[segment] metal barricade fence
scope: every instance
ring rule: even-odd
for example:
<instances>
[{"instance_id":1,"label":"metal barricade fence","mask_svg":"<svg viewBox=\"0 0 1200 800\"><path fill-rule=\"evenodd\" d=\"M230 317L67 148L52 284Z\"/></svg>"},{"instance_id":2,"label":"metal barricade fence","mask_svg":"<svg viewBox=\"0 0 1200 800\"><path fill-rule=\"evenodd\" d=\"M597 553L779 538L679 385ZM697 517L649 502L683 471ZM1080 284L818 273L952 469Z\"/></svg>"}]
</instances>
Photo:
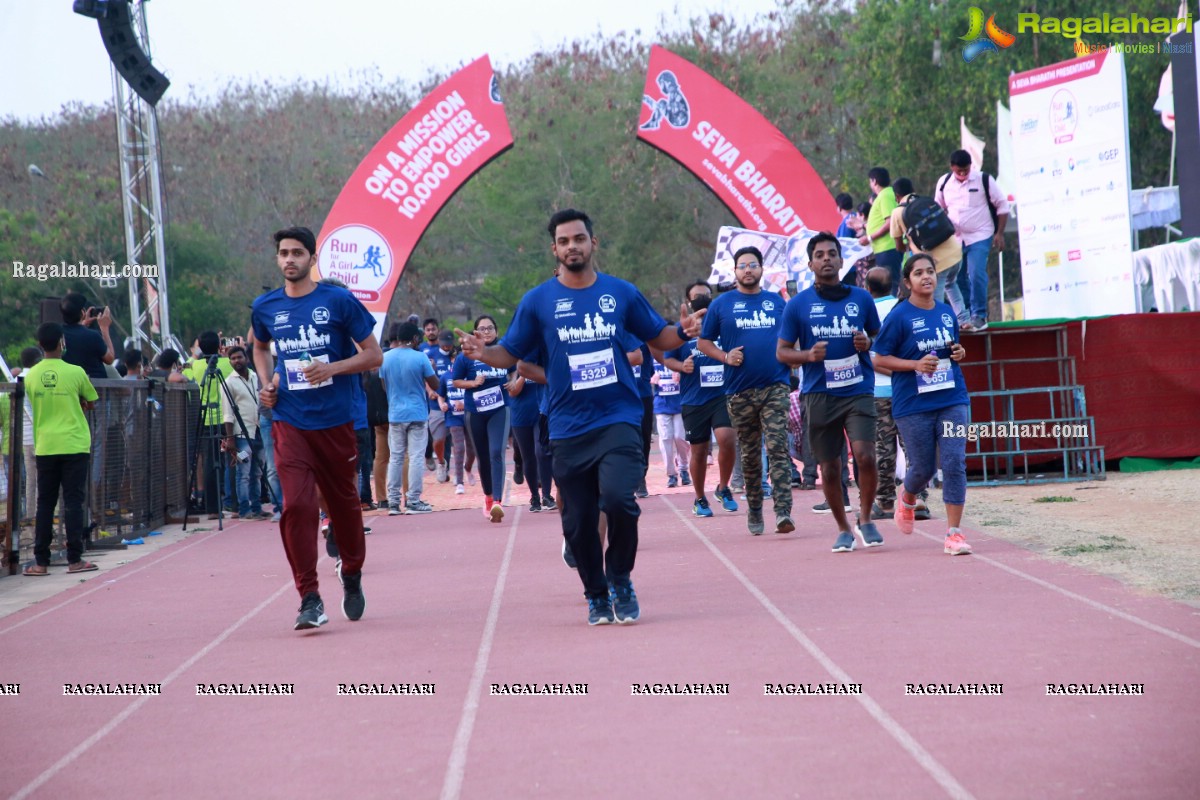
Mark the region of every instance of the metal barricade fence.
<instances>
[{"instance_id":1,"label":"metal barricade fence","mask_svg":"<svg viewBox=\"0 0 1200 800\"><path fill-rule=\"evenodd\" d=\"M167 522L184 520L189 504L190 457L196 452L196 419L199 412L199 392L195 384L168 383L160 380L93 380L99 399L87 415L92 441L85 518L85 536L89 550L123 546L120 542L146 535ZM36 474L22 383L0 383L0 473L0 541L4 555L0 575L17 573L20 565L32 559L36 510ZM66 545L60 505L54 516L54 536L51 549L56 563Z\"/></svg>"}]
</instances>

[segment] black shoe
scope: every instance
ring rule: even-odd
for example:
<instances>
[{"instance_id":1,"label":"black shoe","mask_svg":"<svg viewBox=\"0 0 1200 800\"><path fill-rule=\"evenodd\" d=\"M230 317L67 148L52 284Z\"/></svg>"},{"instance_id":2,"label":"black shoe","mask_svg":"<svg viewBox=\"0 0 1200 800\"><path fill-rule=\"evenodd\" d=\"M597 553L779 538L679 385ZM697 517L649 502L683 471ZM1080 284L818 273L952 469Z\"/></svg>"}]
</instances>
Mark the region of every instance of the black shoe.
<instances>
[{"instance_id":1,"label":"black shoe","mask_svg":"<svg viewBox=\"0 0 1200 800\"><path fill-rule=\"evenodd\" d=\"M524 479L523 466L520 464L515 464L513 472L513 480L514 484L520 485L524 483Z\"/></svg>"},{"instance_id":2,"label":"black shoe","mask_svg":"<svg viewBox=\"0 0 1200 800\"><path fill-rule=\"evenodd\" d=\"M562 558L567 567L573 570L577 570L577 564L572 550L569 546L565 537L563 537L562 546Z\"/></svg>"},{"instance_id":3,"label":"black shoe","mask_svg":"<svg viewBox=\"0 0 1200 800\"><path fill-rule=\"evenodd\" d=\"M763 533L764 529L763 513L761 507L757 508L749 507L747 517L748 530L753 535L759 535Z\"/></svg>"},{"instance_id":4,"label":"black shoe","mask_svg":"<svg viewBox=\"0 0 1200 800\"><path fill-rule=\"evenodd\" d=\"M551 495L547 494L542 497L541 504L544 511L557 511L558 509L557 505L554 499Z\"/></svg>"},{"instance_id":5,"label":"black shoe","mask_svg":"<svg viewBox=\"0 0 1200 800\"><path fill-rule=\"evenodd\" d=\"M648 491L644 477L640 482L635 492L635 496L639 498L644 498L648 497Z\"/></svg>"},{"instance_id":6,"label":"black shoe","mask_svg":"<svg viewBox=\"0 0 1200 800\"><path fill-rule=\"evenodd\" d=\"M640 616L640 607L632 583L627 580L622 583L614 584L610 590L610 594L612 598L612 608L617 623L624 624L636 622Z\"/></svg>"},{"instance_id":7,"label":"black shoe","mask_svg":"<svg viewBox=\"0 0 1200 800\"><path fill-rule=\"evenodd\" d=\"M529 509L530 513L537 513L543 510L540 500L536 495L531 499Z\"/></svg>"},{"instance_id":8,"label":"black shoe","mask_svg":"<svg viewBox=\"0 0 1200 800\"><path fill-rule=\"evenodd\" d=\"M362 617L365 609L365 598L362 591L361 584L362 577L361 572L353 575L342 573L339 561L339 577L344 590L342 605L343 614L348 620L357 621Z\"/></svg>"},{"instance_id":9,"label":"black shoe","mask_svg":"<svg viewBox=\"0 0 1200 800\"><path fill-rule=\"evenodd\" d=\"M321 597L315 592L309 592L304 597L294 626L294 630L301 630L318 628L328 622Z\"/></svg>"},{"instance_id":10,"label":"black shoe","mask_svg":"<svg viewBox=\"0 0 1200 800\"><path fill-rule=\"evenodd\" d=\"M329 530L325 535L325 547L327 555L331 558L335 559L339 559L339 552L337 544L333 534L332 525Z\"/></svg>"}]
</instances>

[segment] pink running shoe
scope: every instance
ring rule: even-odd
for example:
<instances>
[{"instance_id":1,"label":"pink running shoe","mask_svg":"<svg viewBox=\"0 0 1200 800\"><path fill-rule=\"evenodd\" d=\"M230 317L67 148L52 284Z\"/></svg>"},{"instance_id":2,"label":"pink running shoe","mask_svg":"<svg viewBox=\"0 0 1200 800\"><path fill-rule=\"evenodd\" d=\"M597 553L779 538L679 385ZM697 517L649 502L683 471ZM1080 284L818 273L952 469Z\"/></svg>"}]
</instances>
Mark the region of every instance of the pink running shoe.
<instances>
[{"instance_id":1,"label":"pink running shoe","mask_svg":"<svg viewBox=\"0 0 1200 800\"><path fill-rule=\"evenodd\" d=\"M908 507L901 498L897 498L895 505L893 516L894 521L901 533L906 534L912 534L914 525L914 515L915 507Z\"/></svg>"},{"instance_id":2,"label":"pink running shoe","mask_svg":"<svg viewBox=\"0 0 1200 800\"><path fill-rule=\"evenodd\" d=\"M972 553L971 548L960 531L955 530L949 532L945 540L944 553L951 555L963 555Z\"/></svg>"}]
</instances>

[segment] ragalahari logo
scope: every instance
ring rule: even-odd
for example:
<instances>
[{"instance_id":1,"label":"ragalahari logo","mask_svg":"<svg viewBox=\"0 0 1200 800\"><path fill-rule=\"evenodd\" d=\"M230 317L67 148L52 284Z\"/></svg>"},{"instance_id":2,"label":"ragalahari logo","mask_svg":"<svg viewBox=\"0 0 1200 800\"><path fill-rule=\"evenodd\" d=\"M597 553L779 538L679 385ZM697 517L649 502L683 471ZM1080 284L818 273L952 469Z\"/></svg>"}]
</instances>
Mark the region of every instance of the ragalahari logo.
<instances>
[{"instance_id":1,"label":"ragalahari logo","mask_svg":"<svg viewBox=\"0 0 1200 800\"><path fill-rule=\"evenodd\" d=\"M964 62L969 63L984 53L993 52L1010 47L1015 41L1016 37L1012 34L1005 32L996 25L994 13L988 17L985 24L983 11L977 7L970 7L969 12L969 30L967 34L959 38L967 43L963 49Z\"/></svg>"}]
</instances>

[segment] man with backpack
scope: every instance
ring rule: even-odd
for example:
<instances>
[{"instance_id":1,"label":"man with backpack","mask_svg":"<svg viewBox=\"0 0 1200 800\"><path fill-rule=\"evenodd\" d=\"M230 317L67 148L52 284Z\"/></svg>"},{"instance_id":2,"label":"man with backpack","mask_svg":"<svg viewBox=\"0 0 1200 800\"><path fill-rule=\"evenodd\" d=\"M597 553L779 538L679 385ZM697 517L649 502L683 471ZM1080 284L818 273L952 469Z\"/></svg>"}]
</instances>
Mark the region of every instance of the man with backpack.
<instances>
[{"instance_id":1,"label":"man with backpack","mask_svg":"<svg viewBox=\"0 0 1200 800\"><path fill-rule=\"evenodd\" d=\"M970 312L956 282L963 256L963 249L955 234L955 227L944 209L931 198L917 195L909 178L898 178L893 185L899 206L891 213L890 232L899 252L925 253L933 256L937 278L934 293L935 302L945 302L946 296L962 327L969 324Z\"/></svg>"},{"instance_id":2,"label":"man with backpack","mask_svg":"<svg viewBox=\"0 0 1200 800\"><path fill-rule=\"evenodd\" d=\"M987 263L992 248L1002 249L1004 245L1004 232L1009 213L1008 203L993 177L979 170L973 170L970 154L964 150L955 150L950 157L950 172L939 179L934 199L946 211L955 228L957 236L963 247L963 260L967 267L966 286L960 275L959 284L970 307L970 325L975 331L987 329L988 305L988 280Z\"/></svg>"}]
</instances>

